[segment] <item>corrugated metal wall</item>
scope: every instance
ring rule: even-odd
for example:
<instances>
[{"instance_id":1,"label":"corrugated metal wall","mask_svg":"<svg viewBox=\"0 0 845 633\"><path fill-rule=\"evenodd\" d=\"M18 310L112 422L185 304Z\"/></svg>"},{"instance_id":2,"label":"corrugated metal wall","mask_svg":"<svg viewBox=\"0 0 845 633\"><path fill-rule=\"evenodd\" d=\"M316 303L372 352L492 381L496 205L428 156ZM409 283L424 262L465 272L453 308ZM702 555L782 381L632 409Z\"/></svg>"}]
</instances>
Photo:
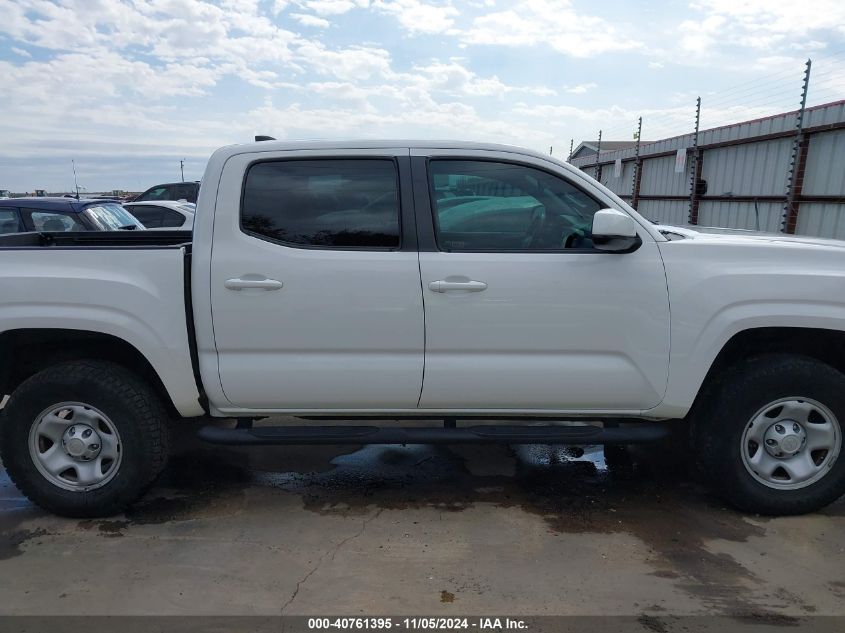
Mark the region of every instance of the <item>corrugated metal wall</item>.
<instances>
[{"instance_id":1,"label":"corrugated metal wall","mask_svg":"<svg viewBox=\"0 0 845 633\"><path fill-rule=\"evenodd\" d=\"M701 179L706 182L706 190L697 195L697 225L714 226L767 231L789 230L785 208L792 153L795 140L796 112L790 112L762 119L701 131L698 144L701 155ZM794 229L796 233L845 239L845 101L807 109L805 113L804 131L806 142L803 179L796 178ZM640 149L641 173L639 190L635 197L635 152L634 148L600 153L600 180L613 191L636 205L641 214L652 220L665 224L688 225L691 218L691 195L693 134L643 144ZM590 175L595 175L595 155L571 161ZM686 167L681 173L675 171L676 152L680 149L686 151ZM622 159L622 177L614 177L614 161Z\"/></svg>"}]
</instances>

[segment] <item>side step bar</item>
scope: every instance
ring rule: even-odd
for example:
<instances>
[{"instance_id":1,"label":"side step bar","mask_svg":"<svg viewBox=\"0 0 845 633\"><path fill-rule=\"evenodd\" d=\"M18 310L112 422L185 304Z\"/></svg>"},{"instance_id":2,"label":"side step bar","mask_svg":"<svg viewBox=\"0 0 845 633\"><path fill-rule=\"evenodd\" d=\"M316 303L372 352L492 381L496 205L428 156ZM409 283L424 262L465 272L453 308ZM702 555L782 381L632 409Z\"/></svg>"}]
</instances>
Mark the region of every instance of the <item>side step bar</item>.
<instances>
[{"instance_id":1,"label":"side step bar","mask_svg":"<svg viewBox=\"0 0 845 633\"><path fill-rule=\"evenodd\" d=\"M224 428L209 426L202 427L198 434L201 439L213 444L226 445L307 445L330 444L457 444L480 443L529 444L631 444L657 441L669 436L669 425L643 422L624 427L576 426L516 426L482 425L452 428L428 427L325 426L276 426L245 428Z\"/></svg>"}]
</instances>

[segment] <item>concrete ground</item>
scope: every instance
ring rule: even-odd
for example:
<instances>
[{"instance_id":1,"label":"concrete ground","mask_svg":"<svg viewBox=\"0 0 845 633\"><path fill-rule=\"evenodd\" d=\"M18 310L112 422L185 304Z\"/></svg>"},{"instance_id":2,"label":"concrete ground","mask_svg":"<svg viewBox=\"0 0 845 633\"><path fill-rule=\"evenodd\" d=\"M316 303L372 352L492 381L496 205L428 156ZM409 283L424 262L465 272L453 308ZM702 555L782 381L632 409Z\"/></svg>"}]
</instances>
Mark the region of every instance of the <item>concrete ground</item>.
<instances>
[{"instance_id":1,"label":"concrete ground","mask_svg":"<svg viewBox=\"0 0 845 633\"><path fill-rule=\"evenodd\" d=\"M0 469L0 614L260 614L628 615L647 618L686 614L742 614L774 623L812 615L845 615L845 500L811 516L773 519L737 514L688 478L674 451L664 446L638 450L629 463L608 468L600 447L579 457L566 448L473 446L302 447L237 450L200 446L185 429L177 440L180 450L157 485L125 515L105 520L72 520L53 517L28 503Z\"/></svg>"}]
</instances>

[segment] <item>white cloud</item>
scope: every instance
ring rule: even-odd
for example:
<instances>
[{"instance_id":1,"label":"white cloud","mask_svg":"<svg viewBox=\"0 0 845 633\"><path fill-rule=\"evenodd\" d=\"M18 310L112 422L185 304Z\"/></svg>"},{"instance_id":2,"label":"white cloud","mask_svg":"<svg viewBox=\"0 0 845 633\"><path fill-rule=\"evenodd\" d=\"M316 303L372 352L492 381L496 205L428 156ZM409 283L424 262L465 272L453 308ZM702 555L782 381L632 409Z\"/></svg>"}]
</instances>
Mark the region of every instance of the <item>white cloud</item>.
<instances>
[{"instance_id":1,"label":"white cloud","mask_svg":"<svg viewBox=\"0 0 845 633\"><path fill-rule=\"evenodd\" d=\"M639 48L643 45L635 39L621 32L610 23L599 17L579 13L574 9L570 0L528 0L510 8L484 14L474 19L471 26L461 32L460 36L464 42L471 44L497 45L515 47L548 46L558 52L577 57L587 57L602 53Z\"/></svg>"},{"instance_id":2,"label":"white cloud","mask_svg":"<svg viewBox=\"0 0 845 633\"><path fill-rule=\"evenodd\" d=\"M330 26L330 22L326 19L317 16L306 14L296 13L292 13L291 17L295 19L302 24L306 26L311 26L321 28L326 28Z\"/></svg>"},{"instance_id":3,"label":"white cloud","mask_svg":"<svg viewBox=\"0 0 845 633\"><path fill-rule=\"evenodd\" d=\"M372 6L377 10L387 14L395 16L402 26L412 33L434 33L445 32L452 28L455 23L454 18L459 15L459 11L450 4L431 4L418 0L373 0Z\"/></svg>"},{"instance_id":4,"label":"white cloud","mask_svg":"<svg viewBox=\"0 0 845 633\"><path fill-rule=\"evenodd\" d=\"M320 15L338 15L346 13L359 5L351 0L306 0L303 5L310 10Z\"/></svg>"},{"instance_id":5,"label":"white cloud","mask_svg":"<svg viewBox=\"0 0 845 633\"><path fill-rule=\"evenodd\" d=\"M595 135L599 127L628 139L639 115L644 117L644 139L690 129L694 96L702 94L707 105L715 96L676 66L697 63L705 83L708 64L726 72L780 70L808 51L824 51L835 38L829 32L845 22L845 11L830 0L821 0L803 17L788 9L789 21L760 0L701 0L679 17L667 10L659 18L626 25L611 17L613 8L551 0L271 0L0 0L0 74L4 81L0 166L4 174L36 174L46 158L91 155L90 173L113 176L117 187L133 157L168 162L178 153L198 162L215 147L266 132L281 137L325 136L452 137L500 141L541 148ZM765 107L705 108L706 120L729 122L759 114ZM845 85L833 71L814 79L811 96L841 95ZM596 91L597 85L617 87L626 106L613 106L611 90ZM660 85L638 86L638 73L652 80L658 76L648 68L660 69ZM28 188L50 186L41 180ZM730 57L740 61L724 67Z\"/></svg>"},{"instance_id":6,"label":"white cloud","mask_svg":"<svg viewBox=\"0 0 845 633\"><path fill-rule=\"evenodd\" d=\"M567 87L565 91L569 93L576 94L584 94L596 87L597 87L597 83L585 83L569 87Z\"/></svg>"},{"instance_id":7,"label":"white cloud","mask_svg":"<svg viewBox=\"0 0 845 633\"><path fill-rule=\"evenodd\" d=\"M818 48L818 42L809 38L813 34L826 31L845 33L845 4L840 0L813 0L809 2L795 2L791 0L697 0L690 5L702 17L681 21L680 28L682 48L690 54L711 57L727 44L762 51L775 51L784 45L801 50L813 50Z\"/></svg>"}]
</instances>

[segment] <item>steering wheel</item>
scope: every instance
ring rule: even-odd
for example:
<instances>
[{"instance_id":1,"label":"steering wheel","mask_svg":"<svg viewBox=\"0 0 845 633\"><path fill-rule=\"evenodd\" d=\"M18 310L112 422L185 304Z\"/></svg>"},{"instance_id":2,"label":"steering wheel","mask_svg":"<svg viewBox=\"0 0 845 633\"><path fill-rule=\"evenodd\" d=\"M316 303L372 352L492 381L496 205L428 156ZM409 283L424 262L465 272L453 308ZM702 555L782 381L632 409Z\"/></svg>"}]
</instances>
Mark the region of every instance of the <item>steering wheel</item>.
<instances>
[{"instance_id":1,"label":"steering wheel","mask_svg":"<svg viewBox=\"0 0 845 633\"><path fill-rule=\"evenodd\" d=\"M538 205L533 209L532 216L526 236L523 242L523 247L527 249L546 250L556 250L577 247L575 242L581 238L578 230L568 218L548 213L543 205Z\"/></svg>"}]
</instances>

